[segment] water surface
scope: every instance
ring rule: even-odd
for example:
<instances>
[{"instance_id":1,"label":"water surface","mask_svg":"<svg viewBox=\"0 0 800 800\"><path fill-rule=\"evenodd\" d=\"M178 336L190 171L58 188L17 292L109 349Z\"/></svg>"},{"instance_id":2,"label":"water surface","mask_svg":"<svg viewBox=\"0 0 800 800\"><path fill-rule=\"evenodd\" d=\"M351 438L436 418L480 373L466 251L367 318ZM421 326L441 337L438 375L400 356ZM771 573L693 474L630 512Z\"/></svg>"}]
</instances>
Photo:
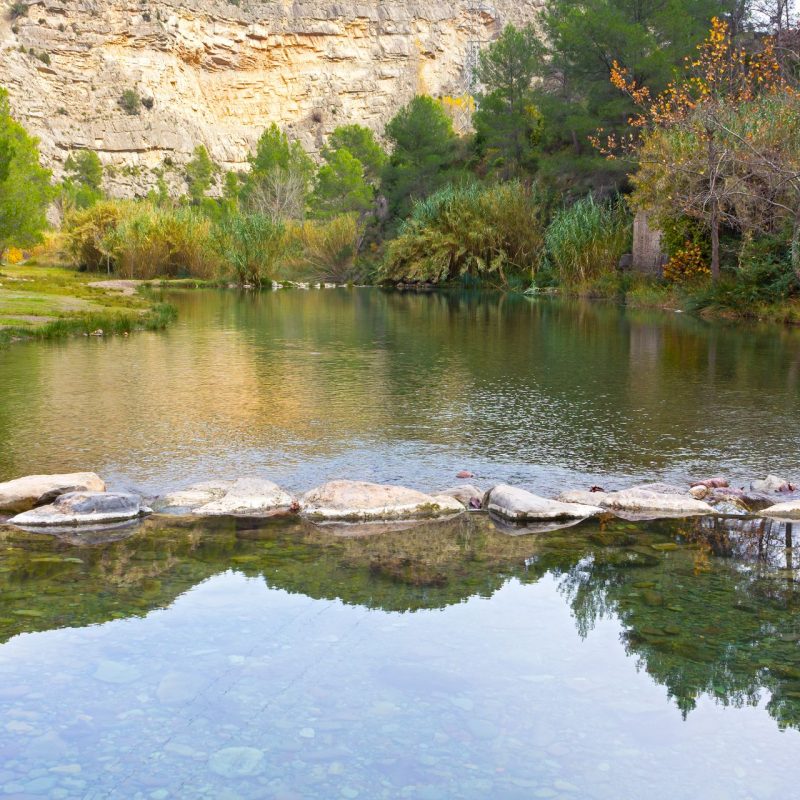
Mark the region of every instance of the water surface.
<instances>
[{"instance_id":1,"label":"water surface","mask_svg":"<svg viewBox=\"0 0 800 800\"><path fill-rule=\"evenodd\" d=\"M332 477L370 478L432 490L450 484L456 471L470 468L485 485L503 479L541 491L595 484L615 488L637 480L699 478L720 471L742 481L767 472L794 474L800 442L798 383L800 376L800 335L795 330L711 323L672 313L629 311L615 305L465 294L414 295L368 289L247 293L206 291L175 293L169 298L179 306L179 323L169 331L106 339L83 337L63 342L19 344L0 351L0 480L28 473L94 469L115 486L132 487L151 495L194 480L258 473L299 492Z\"/></svg>"}]
</instances>

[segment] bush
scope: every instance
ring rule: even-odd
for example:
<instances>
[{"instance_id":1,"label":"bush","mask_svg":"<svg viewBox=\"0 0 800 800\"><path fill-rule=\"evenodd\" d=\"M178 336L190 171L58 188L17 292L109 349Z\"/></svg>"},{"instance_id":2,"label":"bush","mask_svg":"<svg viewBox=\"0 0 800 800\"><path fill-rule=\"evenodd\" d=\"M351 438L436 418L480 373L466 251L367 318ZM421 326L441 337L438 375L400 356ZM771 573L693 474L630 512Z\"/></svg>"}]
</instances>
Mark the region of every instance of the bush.
<instances>
[{"instance_id":1,"label":"bush","mask_svg":"<svg viewBox=\"0 0 800 800\"><path fill-rule=\"evenodd\" d=\"M478 185L445 188L414 205L411 216L402 226L398 237L389 244L382 275L386 279L396 281L428 281L436 283L467 276L495 281L502 286L507 286L512 276L526 275L532 277L538 265L543 245L543 203L537 191L533 191L516 181L486 187Z\"/></svg>"},{"instance_id":2,"label":"bush","mask_svg":"<svg viewBox=\"0 0 800 800\"><path fill-rule=\"evenodd\" d=\"M239 283L260 286L264 283L275 279L278 263L286 255L288 242L284 226L261 214L237 214L223 219L217 228L216 237L217 248L221 258L233 268Z\"/></svg>"},{"instance_id":3,"label":"bush","mask_svg":"<svg viewBox=\"0 0 800 800\"><path fill-rule=\"evenodd\" d=\"M121 108L129 115L138 115L140 112L142 103L140 95L133 89L126 89L120 97L118 102Z\"/></svg>"},{"instance_id":4,"label":"bush","mask_svg":"<svg viewBox=\"0 0 800 800\"><path fill-rule=\"evenodd\" d=\"M631 236L631 216L621 201L616 203L599 203L589 196L578 201L573 205L556 213L545 234L547 256L551 267L560 281L565 284L574 284L596 279L604 273L616 270L621 255L628 250Z\"/></svg>"},{"instance_id":5,"label":"bush","mask_svg":"<svg viewBox=\"0 0 800 800\"><path fill-rule=\"evenodd\" d=\"M686 241L683 248L677 250L664 267L663 276L668 282L681 285L689 285L696 284L711 277L711 272L704 258L700 245Z\"/></svg>"},{"instance_id":6,"label":"bush","mask_svg":"<svg viewBox=\"0 0 800 800\"><path fill-rule=\"evenodd\" d=\"M108 249L107 237L114 231L121 220L128 204L110 201L100 202L89 208L72 212L64 220L65 242L65 250L79 269L93 272L102 270L110 272L113 268L112 255Z\"/></svg>"},{"instance_id":7,"label":"bush","mask_svg":"<svg viewBox=\"0 0 800 800\"><path fill-rule=\"evenodd\" d=\"M358 244L361 233L356 214L345 214L325 222L315 221L307 221L292 229L291 236L299 245L300 255L298 260L301 267L312 280L346 283L357 279L355 264Z\"/></svg>"},{"instance_id":8,"label":"bush","mask_svg":"<svg viewBox=\"0 0 800 800\"><path fill-rule=\"evenodd\" d=\"M28 4L24 2L13 2L9 10L9 15L12 20L18 19L27 15L29 10Z\"/></svg>"}]
</instances>

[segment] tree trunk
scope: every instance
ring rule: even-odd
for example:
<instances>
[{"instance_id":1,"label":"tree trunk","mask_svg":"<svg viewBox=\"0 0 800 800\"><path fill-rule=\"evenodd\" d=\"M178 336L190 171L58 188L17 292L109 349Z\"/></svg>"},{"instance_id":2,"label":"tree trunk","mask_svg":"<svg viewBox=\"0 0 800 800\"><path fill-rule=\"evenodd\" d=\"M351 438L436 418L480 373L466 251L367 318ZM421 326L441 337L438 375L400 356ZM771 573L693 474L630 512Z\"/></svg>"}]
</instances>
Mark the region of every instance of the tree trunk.
<instances>
[{"instance_id":1,"label":"tree trunk","mask_svg":"<svg viewBox=\"0 0 800 800\"><path fill-rule=\"evenodd\" d=\"M711 268L712 280L716 283L720 275L719 234L719 207L717 199L713 199L711 206L711 243L712 247L711 258Z\"/></svg>"}]
</instances>

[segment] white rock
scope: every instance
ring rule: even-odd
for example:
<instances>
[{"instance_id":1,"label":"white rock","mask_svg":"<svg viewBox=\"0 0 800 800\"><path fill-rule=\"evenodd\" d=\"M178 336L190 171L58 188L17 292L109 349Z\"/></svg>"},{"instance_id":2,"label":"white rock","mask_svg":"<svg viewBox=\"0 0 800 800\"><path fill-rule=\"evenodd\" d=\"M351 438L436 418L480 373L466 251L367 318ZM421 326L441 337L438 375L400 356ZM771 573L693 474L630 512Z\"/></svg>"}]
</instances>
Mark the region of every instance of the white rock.
<instances>
[{"instance_id":1,"label":"white rock","mask_svg":"<svg viewBox=\"0 0 800 800\"><path fill-rule=\"evenodd\" d=\"M790 487L790 483L786 479L773 475L769 475L764 479L751 482L750 487L752 491L775 493L783 491L789 491Z\"/></svg>"},{"instance_id":2,"label":"white rock","mask_svg":"<svg viewBox=\"0 0 800 800\"><path fill-rule=\"evenodd\" d=\"M689 493L694 499L698 500L702 500L708 496L711 490L707 486L703 485L698 485L690 488Z\"/></svg>"},{"instance_id":3,"label":"white rock","mask_svg":"<svg viewBox=\"0 0 800 800\"><path fill-rule=\"evenodd\" d=\"M282 510L288 510L295 501L291 495L284 491L275 483L264 479L254 478L240 478L234 482L223 496L217 499L193 509L193 513L205 516L234 515L249 515L256 516Z\"/></svg>"},{"instance_id":4,"label":"white rock","mask_svg":"<svg viewBox=\"0 0 800 800\"><path fill-rule=\"evenodd\" d=\"M59 496L52 504L40 506L13 517L10 522L17 525L34 527L43 526L61 526L92 525L117 522L136 518L151 511L141 504L141 498L137 495L122 493L90 492L71 492Z\"/></svg>"},{"instance_id":5,"label":"white rock","mask_svg":"<svg viewBox=\"0 0 800 800\"><path fill-rule=\"evenodd\" d=\"M0 512L22 512L42 504L52 502L57 496L68 492L85 491L104 492L106 487L104 481L92 471L66 474L36 475L19 478L0 484Z\"/></svg>"},{"instance_id":6,"label":"white rock","mask_svg":"<svg viewBox=\"0 0 800 800\"><path fill-rule=\"evenodd\" d=\"M800 498L794 500L776 504L769 507L758 513L761 515L780 519L791 520L796 520L800 519Z\"/></svg>"},{"instance_id":7,"label":"white rock","mask_svg":"<svg viewBox=\"0 0 800 800\"><path fill-rule=\"evenodd\" d=\"M688 516L713 513L714 509L708 504L692 497L687 491L680 494L673 492L659 492L643 487L635 487L631 489L614 492L592 492L581 490L574 490L561 493L558 498L561 502L572 503L593 503L607 510L631 516L668 517Z\"/></svg>"},{"instance_id":8,"label":"white rock","mask_svg":"<svg viewBox=\"0 0 800 800\"><path fill-rule=\"evenodd\" d=\"M460 502L452 497L443 495L429 495L404 487L346 480L334 480L307 492L300 500L301 513L313 519L324 520L345 520L352 521L405 519L414 518L431 518L464 512L464 508Z\"/></svg>"},{"instance_id":9,"label":"white rock","mask_svg":"<svg viewBox=\"0 0 800 800\"><path fill-rule=\"evenodd\" d=\"M522 489L504 484L499 484L488 491L484 508L506 519L518 521L539 521L565 519L582 519L602 512L602 509L595 505L562 502L545 498Z\"/></svg>"},{"instance_id":10,"label":"white rock","mask_svg":"<svg viewBox=\"0 0 800 800\"><path fill-rule=\"evenodd\" d=\"M185 489L169 493L162 498L157 505L159 510L177 510L194 509L220 499L228 492L233 485L233 481L212 481L195 484Z\"/></svg>"},{"instance_id":11,"label":"white rock","mask_svg":"<svg viewBox=\"0 0 800 800\"><path fill-rule=\"evenodd\" d=\"M481 505L485 492L471 484L465 484L438 491L437 494L448 496L457 500L466 508L470 508L471 501L478 501ZM479 504L477 508L482 507Z\"/></svg>"}]
</instances>

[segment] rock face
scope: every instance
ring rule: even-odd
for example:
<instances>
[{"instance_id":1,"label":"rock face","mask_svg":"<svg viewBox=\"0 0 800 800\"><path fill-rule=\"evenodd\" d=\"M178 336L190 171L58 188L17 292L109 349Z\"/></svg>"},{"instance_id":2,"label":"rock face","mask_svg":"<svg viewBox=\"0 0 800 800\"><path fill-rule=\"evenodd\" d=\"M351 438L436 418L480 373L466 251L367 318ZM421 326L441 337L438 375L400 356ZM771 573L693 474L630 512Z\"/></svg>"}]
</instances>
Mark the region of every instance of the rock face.
<instances>
[{"instance_id":1,"label":"rock face","mask_svg":"<svg viewBox=\"0 0 800 800\"><path fill-rule=\"evenodd\" d=\"M586 518L603 512L598 506L579 503L567 503L541 497L525 490L504 484L499 484L488 491L484 500L484 508L506 519L519 522L576 519Z\"/></svg>"},{"instance_id":2,"label":"rock face","mask_svg":"<svg viewBox=\"0 0 800 800\"><path fill-rule=\"evenodd\" d=\"M133 519L143 514L150 513L150 509L142 507L140 496L124 493L88 492L70 492L61 495L51 504L35 508L13 517L10 522L17 525L34 527L92 525L112 523Z\"/></svg>"},{"instance_id":3,"label":"rock face","mask_svg":"<svg viewBox=\"0 0 800 800\"><path fill-rule=\"evenodd\" d=\"M186 512L202 516L261 516L283 511L287 512L295 504L295 499L273 482L258 478L241 478L233 481L207 482L193 485L187 489L167 495L158 505L159 510L169 512Z\"/></svg>"},{"instance_id":4,"label":"rock face","mask_svg":"<svg viewBox=\"0 0 800 800\"><path fill-rule=\"evenodd\" d=\"M686 492L680 493L654 491L650 488L636 487L631 489L614 492L591 492L580 490L564 492L559 496L559 500L569 503L584 503L592 501L604 509L630 517L678 517L714 513L714 509L709 504L695 499Z\"/></svg>"},{"instance_id":5,"label":"rock face","mask_svg":"<svg viewBox=\"0 0 800 800\"><path fill-rule=\"evenodd\" d=\"M107 0L100 4L78 0L30 2L28 14L11 21L6 3L0 18L0 71L16 117L40 139L44 160L59 176L70 150L95 149L105 164L117 166L116 174L106 177L106 189L115 195L141 194L158 179L154 171L164 169L167 182L185 191L181 168L197 145L204 144L223 169L242 169L258 136L272 121L285 128L310 152L317 152L336 125L358 122L381 132L386 121L417 92L456 98L464 94L475 45L490 42L508 22L519 24L532 21L541 4L538 0L522 3L501 0L479 7L470 0L435 3L428 0L323 3L319 0L300 0L294 3L220 0L153 0L144 4ZM125 90L134 90L146 102L137 115L125 112L118 101Z\"/></svg>"},{"instance_id":6,"label":"rock face","mask_svg":"<svg viewBox=\"0 0 800 800\"><path fill-rule=\"evenodd\" d=\"M464 512L464 506L456 499L443 495L428 495L415 490L403 487L348 480L334 480L307 492L300 500L301 513L313 520L330 520L353 521L417 519L433 518Z\"/></svg>"},{"instance_id":7,"label":"rock face","mask_svg":"<svg viewBox=\"0 0 800 800\"><path fill-rule=\"evenodd\" d=\"M52 502L56 497L67 492L84 491L105 492L105 482L94 473L88 472L66 474L38 475L23 477L0 484L0 512L21 512L43 504Z\"/></svg>"}]
</instances>

